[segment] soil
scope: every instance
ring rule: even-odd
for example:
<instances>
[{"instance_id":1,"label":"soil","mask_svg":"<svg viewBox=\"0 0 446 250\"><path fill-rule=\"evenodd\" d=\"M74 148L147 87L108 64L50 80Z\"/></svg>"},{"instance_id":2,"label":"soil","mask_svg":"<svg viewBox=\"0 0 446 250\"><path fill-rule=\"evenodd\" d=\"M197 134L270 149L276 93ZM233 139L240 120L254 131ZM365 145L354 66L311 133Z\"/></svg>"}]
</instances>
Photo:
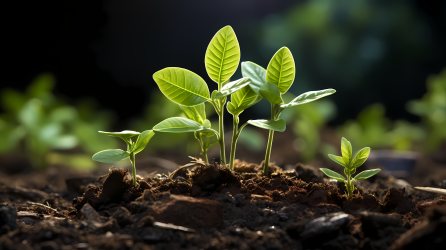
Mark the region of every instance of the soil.
<instances>
[{"instance_id":1,"label":"soil","mask_svg":"<svg viewBox=\"0 0 446 250\"><path fill-rule=\"evenodd\" d=\"M416 191L408 186L407 182L384 175L358 182L352 200L346 200L344 185L324 178L318 169L300 164L291 169L283 170L271 163L270 176L266 177L260 175L263 164L252 164L236 161L234 172L216 163L209 165L196 161L181 167L170 174L148 174L138 177L139 186L133 187L130 173L124 170L111 168L105 175L81 175L63 168L55 168L39 173L5 176L0 177L0 249L197 249L405 249L446 249L446 197L434 194Z\"/></svg>"}]
</instances>

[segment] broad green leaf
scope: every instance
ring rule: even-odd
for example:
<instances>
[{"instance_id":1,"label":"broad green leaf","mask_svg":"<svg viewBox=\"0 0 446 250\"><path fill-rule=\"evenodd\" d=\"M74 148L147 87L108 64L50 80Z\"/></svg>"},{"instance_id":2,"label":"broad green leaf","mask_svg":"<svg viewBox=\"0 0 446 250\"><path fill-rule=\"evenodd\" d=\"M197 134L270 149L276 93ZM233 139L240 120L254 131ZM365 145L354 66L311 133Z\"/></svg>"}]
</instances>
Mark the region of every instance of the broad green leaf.
<instances>
[{"instance_id":1,"label":"broad green leaf","mask_svg":"<svg viewBox=\"0 0 446 250\"><path fill-rule=\"evenodd\" d=\"M337 156L330 154L328 155L330 159L346 168L347 168L347 166L344 161L343 157Z\"/></svg>"},{"instance_id":2,"label":"broad green leaf","mask_svg":"<svg viewBox=\"0 0 446 250\"><path fill-rule=\"evenodd\" d=\"M201 104L193 106L189 106L191 107L179 105L181 109L182 109L186 116L188 118L197 122L201 124L203 124L206 119L205 105L206 104L202 103Z\"/></svg>"},{"instance_id":3,"label":"broad green leaf","mask_svg":"<svg viewBox=\"0 0 446 250\"><path fill-rule=\"evenodd\" d=\"M313 91L307 92L300 95L287 104L280 105L281 108L287 108L307 103L311 102L329 95L333 94L337 91L333 89L323 89L325 90Z\"/></svg>"},{"instance_id":4,"label":"broad green leaf","mask_svg":"<svg viewBox=\"0 0 446 250\"><path fill-rule=\"evenodd\" d=\"M266 84L262 86L263 87L259 89L259 93L262 97L270 102L270 103L275 104L279 104L283 103L283 100L280 93L279 88L275 85L271 83L267 82Z\"/></svg>"},{"instance_id":5,"label":"broad green leaf","mask_svg":"<svg viewBox=\"0 0 446 250\"><path fill-rule=\"evenodd\" d=\"M140 135L140 133L135 131L125 130L124 131L118 132L111 132L97 131L100 133L115 137L118 137L124 139L125 141L130 138L137 135Z\"/></svg>"},{"instance_id":6,"label":"broad green leaf","mask_svg":"<svg viewBox=\"0 0 446 250\"><path fill-rule=\"evenodd\" d=\"M250 85L253 90L257 93L259 93L259 89L264 85L267 83L266 80L266 70L262 67L252 62L247 61L249 62L242 62L241 66L242 72L243 77L247 77L251 78L251 82Z\"/></svg>"},{"instance_id":7,"label":"broad green leaf","mask_svg":"<svg viewBox=\"0 0 446 250\"><path fill-rule=\"evenodd\" d=\"M153 130L147 130L145 131L144 131L139 135L134 147L133 152L136 154L142 151L146 146L155 133L154 132Z\"/></svg>"},{"instance_id":8,"label":"broad green leaf","mask_svg":"<svg viewBox=\"0 0 446 250\"><path fill-rule=\"evenodd\" d=\"M284 132L286 128L286 123L284 119L279 119L277 120L249 120L247 123L257 127L269 130L272 130L280 132Z\"/></svg>"},{"instance_id":9,"label":"broad green leaf","mask_svg":"<svg viewBox=\"0 0 446 250\"><path fill-rule=\"evenodd\" d=\"M153 130L160 132L180 133L187 132L193 132L207 130L207 128L206 128L199 123L190 119L185 118L181 117L173 117L164 120L153 127Z\"/></svg>"},{"instance_id":10,"label":"broad green leaf","mask_svg":"<svg viewBox=\"0 0 446 250\"><path fill-rule=\"evenodd\" d=\"M77 146L79 141L77 137L74 135L61 135L59 136L58 136L49 142L49 144L52 148L64 150L71 149Z\"/></svg>"},{"instance_id":11,"label":"broad green leaf","mask_svg":"<svg viewBox=\"0 0 446 250\"><path fill-rule=\"evenodd\" d=\"M41 101L37 99L30 99L30 100L26 102L22 109L19 111L18 115L19 121L29 129L34 130L34 131L38 129L42 122L43 117L44 113L43 106Z\"/></svg>"},{"instance_id":12,"label":"broad green leaf","mask_svg":"<svg viewBox=\"0 0 446 250\"><path fill-rule=\"evenodd\" d=\"M329 177L338 181L345 182L345 178L341 175L329 169L324 168L320 168L320 169L323 173Z\"/></svg>"},{"instance_id":13,"label":"broad green leaf","mask_svg":"<svg viewBox=\"0 0 446 250\"><path fill-rule=\"evenodd\" d=\"M370 153L370 148L368 147L361 149L356 155L354 159L352 160L351 164L352 168L356 168L362 165L367 159Z\"/></svg>"},{"instance_id":14,"label":"broad green leaf","mask_svg":"<svg viewBox=\"0 0 446 250\"><path fill-rule=\"evenodd\" d=\"M356 171L356 169L354 168L349 168L351 169L345 168L344 167L344 172L346 176L353 175Z\"/></svg>"},{"instance_id":15,"label":"broad green leaf","mask_svg":"<svg viewBox=\"0 0 446 250\"><path fill-rule=\"evenodd\" d=\"M381 169L374 169L370 170L366 170L361 172L357 175L354 178L355 182L357 180L364 180L369 178L373 176L378 173Z\"/></svg>"},{"instance_id":16,"label":"broad green leaf","mask_svg":"<svg viewBox=\"0 0 446 250\"><path fill-rule=\"evenodd\" d=\"M204 120L203 125L203 126L207 128L211 128L211 123L208 119Z\"/></svg>"},{"instance_id":17,"label":"broad green leaf","mask_svg":"<svg viewBox=\"0 0 446 250\"><path fill-rule=\"evenodd\" d=\"M290 50L286 47L282 47L282 48L278 50L270 61L267 68L266 75L266 81L272 83L278 87L281 94L286 93L293 83L295 76L295 65L293 57Z\"/></svg>"},{"instance_id":18,"label":"broad green leaf","mask_svg":"<svg viewBox=\"0 0 446 250\"><path fill-rule=\"evenodd\" d=\"M235 92L239 90L248 85L251 81L251 79L247 77L246 77L230 82L223 86L220 91L216 94L214 98L221 98L230 95Z\"/></svg>"},{"instance_id":19,"label":"broad green leaf","mask_svg":"<svg viewBox=\"0 0 446 250\"><path fill-rule=\"evenodd\" d=\"M248 85L236 92L231 95L231 101L227 103L227 108L228 112L234 115L238 115L244 111L246 109L254 105L259 102L262 98L262 97L255 92L251 87L251 85Z\"/></svg>"},{"instance_id":20,"label":"broad green leaf","mask_svg":"<svg viewBox=\"0 0 446 250\"><path fill-rule=\"evenodd\" d=\"M208 87L206 83L201 77L194 73L186 69L173 67L169 67L156 72L152 75L155 81L159 87L161 91L167 98L176 103L185 106L194 106L202 103L209 100L209 91Z\"/></svg>"},{"instance_id":21,"label":"broad green leaf","mask_svg":"<svg viewBox=\"0 0 446 250\"><path fill-rule=\"evenodd\" d=\"M341 141L341 148L342 156L344 160L344 161L347 165L347 168L350 168L351 164L352 154L352 148L351 144L347 139L343 137Z\"/></svg>"},{"instance_id":22,"label":"broad green leaf","mask_svg":"<svg viewBox=\"0 0 446 250\"><path fill-rule=\"evenodd\" d=\"M97 153L93 155L92 159L96 161L110 163L120 161L125 159L129 157L130 155L129 153L124 151L120 149L107 149L109 150L104 150Z\"/></svg>"},{"instance_id":23,"label":"broad green leaf","mask_svg":"<svg viewBox=\"0 0 446 250\"><path fill-rule=\"evenodd\" d=\"M209 44L206 51L205 58L205 64L206 70L211 79L220 85L231 77L235 72L238 66L240 59L240 50L238 41L236 36L231 26L225 26L216 33Z\"/></svg>"}]
</instances>

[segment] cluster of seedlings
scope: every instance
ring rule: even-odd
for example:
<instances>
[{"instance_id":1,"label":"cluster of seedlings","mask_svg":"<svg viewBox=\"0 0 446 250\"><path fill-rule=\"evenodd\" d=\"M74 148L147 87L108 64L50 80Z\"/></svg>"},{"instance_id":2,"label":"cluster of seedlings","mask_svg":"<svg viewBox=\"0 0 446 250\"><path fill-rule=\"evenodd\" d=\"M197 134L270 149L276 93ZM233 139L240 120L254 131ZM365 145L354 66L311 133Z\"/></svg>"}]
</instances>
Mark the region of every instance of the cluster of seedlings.
<instances>
[{"instance_id":1,"label":"cluster of seedlings","mask_svg":"<svg viewBox=\"0 0 446 250\"><path fill-rule=\"evenodd\" d=\"M288 103L284 103L282 95L286 93L294 82L295 74L295 64L291 51L286 47L280 48L273 56L266 69L252 62L241 62L242 78L232 81L230 79L237 69L240 62L240 49L238 40L231 26L225 26L216 33L207 47L205 58L205 66L209 77L219 86L210 94L208 86L200 76L189 70L177 67L168 67L154 73L153 78L161 91L168 99L179 105L187 118L181 117L172 117L160 122L151 129L141 133L133 131L111 132L100 132L108 135L122 138L127 144L127 151L116 149L110 149L98 152L93 156L93 160L104 162L115 162L129 158L132 164L133 184L137 186L135 170L135 154L143 150L155 132L181 133L186 132L193 132L201 147L202 160L208 163L207 150L213 144L220 143L220 160L222 165L228 165L229 170L234 170L236 144L242 130L245 126L250 125L269 130L268 142L266 149L263 174L268 176L268 165L270 160L274 131L284 132L286 128L286 121L279 118L284 109L311 102L337 92L333 89L327 89L303 93ZM363 171L354 178L350 177L355 171L367 158L371 148L364 148L352 161L351 144L344 138L342 144L343 157L329 155L331 159L344 166L347 179L329 169L320 169L331 178L345 182L350 198L354 181L369 178L380 170ZM271 105L271 118L267 120L249 120L239 127L239 116L243 111L259 102L264 97ZM233 117L233 132L230 156L228 164L226 162L223 121L225 105L227 110ZM218 131L212 129L210 121L206 119L205 102L209 102L214 108L219 118ZM130 138L139 135L135 143Z\"/></svg>"}]
</instances>

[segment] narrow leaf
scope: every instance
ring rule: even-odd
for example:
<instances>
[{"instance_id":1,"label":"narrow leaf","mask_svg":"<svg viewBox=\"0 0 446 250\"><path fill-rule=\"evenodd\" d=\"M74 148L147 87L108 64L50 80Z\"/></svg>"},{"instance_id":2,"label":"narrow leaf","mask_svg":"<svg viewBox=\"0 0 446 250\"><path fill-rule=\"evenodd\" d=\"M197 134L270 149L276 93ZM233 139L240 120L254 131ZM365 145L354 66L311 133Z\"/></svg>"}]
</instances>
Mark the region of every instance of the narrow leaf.
<instances>
[{"instance_id":1,"label":"narrow leaf","mask_svg":"<svg viewBox=\"0 0 446 250\"><path fill-rule=\"evenodd\" d=\"M325 168L320 168L320 169L324 174L333 179L343 182L345 181L345 178L341 175L329 169Z\"/></svg>"},{"instance_id":2,"label":"narrow leaf","mask_svg":"<svg viewBox=\"0 0 446 250\"><path fill-rule=\"evenodd\" d=\"M165 68L161 70L154 73L153 77L161 91L167 98L176 103L185 106L194 106L202 103L209 100L209 91L208 87L206 83L201 77L194 73L188 70L181 68L171 67L169 68Z\"/></svg>"},{"instance_id":3,"label":"narrow leaf","mask_svg":"<svg viewBox=\"0 0 446 250\"><path fill-rule=\"evenodd\" d=\"M179 105L185 114L187 118L195 121L201 124L203 124L206 119L205 105L206 104L202 103L201 104L193 106L187 107L189 106L185 106Z\"/></svg>"},{"instance_id":4,"label":"narrow leaf","mask_svg":"<svg viewBox=\"0 0 446 250\"><path fill-rule=\"evenodd\" d=\"M263 87L259 89L259 93L262 97L270 102L270 103L275 104L279 104L283 103L283 100L280 93L279 88L275 85L271 83L267 82L266 84L262 86Z\"/></svg>"},{"instance_id":5,"label":"narrow leaf","mask_svg":"<svg viewBox=\"0 0 446 250\"><path fill-rule=\"evenodd\" d=\"M346 168L347 168L347 166L344 161L343 157L337 156L330 154L328 155L330 159Z\"/></svg>"},{"instance_id":6,"label":"narrow leaf","mask_svg":"<svg viewBox=\"0 0 446 250\"><path fill-rule=\"evenodd\" d=\"M133 151L136 154L142 151L146 146L155 133L154 132L153 130L145 130L147 131L143 131L139 136L137 140Z\"/></svg>"},{"instance_id":7,"label":"narrow leaf","mask_svg":"<svg viewBox=\"0 0 446 250\"><path fill-rule=\"evenodd\" d=\"M311 102L329 95L333 94L337 91L333 89L324 89L326 90L313 91L307 92L300 95L287 104L280 105L281 108L287 108L307 103Z\"/></svg>"},{"instance_id":8,"label":"narrow leaf","mask_svg":"<svg viewBox=\"0 0 446 250\"><path fill-rule=\"evenodd\" d=\"M355 179L353 180L364 180L369 178L373 176L378 173L381 169L373 169L371 170L366 170L361 172L353 178Z\"/></svg>"},{"instance_id":9,"label":"narrow leaf","mask_svg":"<svg viewBox=\"0 0 446 250\"><path fill-rule=\"evenodd\" d=\"M247 61L249 62L242 62L241 66L242 72L243 77L249 77L251 80L250 87L257 93L259 93L259 89L267 83L266 80L266 70L262 67L252 62Z\"/></svg>"},{"instance_id":10,"label":"narrow leaf","mask_svg":"<svg viewBox=\"0 0 446 250\"><path fill-rule=\"evenodd\" d=\"M223 86L220 91L216 94L214 98L221 98L230 95L235 92L239 90L248 85L251 81L251 79L247 77L246 77L230 82Z\"/></svg>"},{"instance_id":11,"label":"narrow leaf","mask_svg":"<svg viewBox=\"0 0 446 250\"><path fill-rule=\"evenodd\" d=\"M107 149L109 150L104 150L97 153L93 155L92 159L96 161L110 163L120 161L125 159L129 157L130 156L129 153L124 151L120 149Z\"/></svg>"},{"instance_id":12,"label":"narrow leaf","mask_svg":"<svg viewBox=\"0 0 446 250\"><path fill-rule=\"evenodd\" d=\"M238 115L244 111L246 109L254 105L259 102L262 98L262 97L255 92L251 87L251 85L248 85L236 92L231 95L231 101L227 103L227 108L228 112L234 115Z\"/></svg>"},{"instance_id":13,"label":"narrow leaf","mask_svg":"<svg viewBox=\"0 0 446 250\"><path fill-rule=\"evenodd\" d=\"M347 164L347 168L350 168L351 165L350 165L352 157L352 148L351 144L347 139L343 137L341 141L341 147L342 157L344 158L344 162Z\"/></svg>"},{"instance_id":14,"label":"narrow leaf","mask_svg":"<svg viewBox=\"0 0 446 250\"><path fill-rule=\"evenodd\" d=\"M153 130L159 132L181 133L186 132L192 132L205 130L208 128L206 128L199 123L190 119L185 118L181 117L173 117L164 120L153 127Z\"/></svg>"},{"instance_id":15,"label":"narrow leaf","mask_svg":"<svg viewBox=\"0 0 446 250\"><path fill-rule=\"evenodd\" d=\"M205 64L206 70L210 78L217 83L220 84L224 82L232 76L235 72L238 66L240 59L240 50L238 41L234 31L231 26L225 26L216 33L209 44L205 56Z\"/></svg>"},{"instance_id":16,"label":"narrow leaf","mask_svg":"<svg viewBox=\"0 0 446 250\"><path fill-rule=\"evenodd\" d=\"M270 61L267 68L266 75L266 81L274 84L280 89L280 93L282 94L286 93L293 83L295 76L295 65L293 57L290 50L286 47L283 47L277 51Z\"/></svg>"},{"instance_id":17,"label":"narrow leaf","mask_svg":"<svg viewBox=\"0 0 446 250\"><path fill-rule=\"evenodd\" d=\"M249 120L247 123L257 127L269 130L272 130L280 132L284 132L286 128L286 123L284 119L279 119L277 120Z\"/></svg>"},{"instance_id":18,"label":"narrow leaf","mask_svg":"<svg viewBox=\"0 0 446 250\"><path fill-rule=\"evenodd\" d=\"M372 150L368 147L361 149L356 155L354 159L352 160L351 164L352 168L357 168L363 164L367 159L370 153L370 150Z\"/></svg>"},{"instance_id":19,"label":"narrow leaf","mask_svg":"<svg viewBox=\"0 0 446 250\"><path fill-rule=\"evenodd\" d=\"M100 133L115 137L118 137L123 139L126 140L134 136L139 135L140 135L140 133L135 131L125 130L124 131L118 132L113 132L97 131Z\"/></svg>"}]
</instances>

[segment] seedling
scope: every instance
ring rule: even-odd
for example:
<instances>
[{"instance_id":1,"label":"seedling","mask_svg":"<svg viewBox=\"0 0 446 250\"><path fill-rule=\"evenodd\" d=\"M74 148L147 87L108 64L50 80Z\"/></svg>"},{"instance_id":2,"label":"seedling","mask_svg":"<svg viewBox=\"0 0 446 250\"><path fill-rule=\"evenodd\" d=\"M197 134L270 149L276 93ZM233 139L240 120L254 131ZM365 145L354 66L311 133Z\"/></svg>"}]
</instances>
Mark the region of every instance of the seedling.
<instances>
[{"instance_id":1,"label":"seedling","mask_svg":"<svg viewBox=\"0 0 446 250\"><path fill-rule=\"evenodd\" d=\"M125 141L127 145L127 152L120 149L109 149L101 151L93 155L92 159L96 161L110 163L121 161L129 158L132 165L132 170L133 186L137 186L136 178L135 155L143 150L146 146L151 138L153 137L154 133L152 130L147 130L141 133L133 131L126 130L121 132L108 132L98 131L100 133L115 137L119 137ZM136 142L133 142L131 138L138 135Z\"/></svg>"},{"instance_id":2,"label":"seedling","mask_svg":"<svg viewBox=\"0 0 446 250\"><path fill-rule=\"evenodd\" d=\"M217 139L220 145L220 156L222 164L226 164L224 137L223 119L224 107L228 96L244 87L250 83L250 78L243 78L229 83L230 78L235 72L238 67L240 59L240 50L236 35L231 26L225 26L216 33L209 44L205 56L205 64L206 70L210 78L218 84L218 88L210 95L208 87L205 81L198 75L186 69L174 67L165 68L155 73L153 77L161 91L168 99L182 106L189 107L200 105L207 101L213 105L219 117L219 127ZM189 130L195 132L199 132L196 130ZM183 125L188 125L189 122Z\"/></svg>"},{"instance_id":3,"label":"seedling","mask_svg":"<svg viewBox=\"0 0 446 250\"><path fill-rule=\"evenodd\" d=\"M257 64L250 62L242 62L242 73L244 77L249 77L251 80L250 87L257 93L271 103L271 121L279 120L280 114L284 109L314 101L321 98L332 94L336 92L334 89L327 89L307 92L300 95L287 104L283 103L282 95L286 93L293 83L295 76L295 65L293 57L290 50L286 47L283 47L277 51L270 61L266 70ZM268 167L270 159L274 130L269 128L268 142L265 157L263 172L265 176L268 175Z\"/></svg>"},{"instance_id":4,"label":"seedling","mask_svg":"<svg viewBox=\"0 0 446 250\"><path fill-rule=\"evenodd\" d=\"M342 138L341 143L341 148L342 156L337 156L330 154L328 155L330 159L344 167L344 172L347 179L346 179L341 175L329 169L323 168L320 169L324 174L331 178L345 183L348 194L348 199L351 199L353 194L355 181L368 179L378 173L380 169L365 170L358 174L352 179L352 175L356 172L356 168L360 167L367 159L370 153L370 148L366 147L360 150L352 160L352 147L350 142L346 138Z\"/></svg>"}]
</instances>

